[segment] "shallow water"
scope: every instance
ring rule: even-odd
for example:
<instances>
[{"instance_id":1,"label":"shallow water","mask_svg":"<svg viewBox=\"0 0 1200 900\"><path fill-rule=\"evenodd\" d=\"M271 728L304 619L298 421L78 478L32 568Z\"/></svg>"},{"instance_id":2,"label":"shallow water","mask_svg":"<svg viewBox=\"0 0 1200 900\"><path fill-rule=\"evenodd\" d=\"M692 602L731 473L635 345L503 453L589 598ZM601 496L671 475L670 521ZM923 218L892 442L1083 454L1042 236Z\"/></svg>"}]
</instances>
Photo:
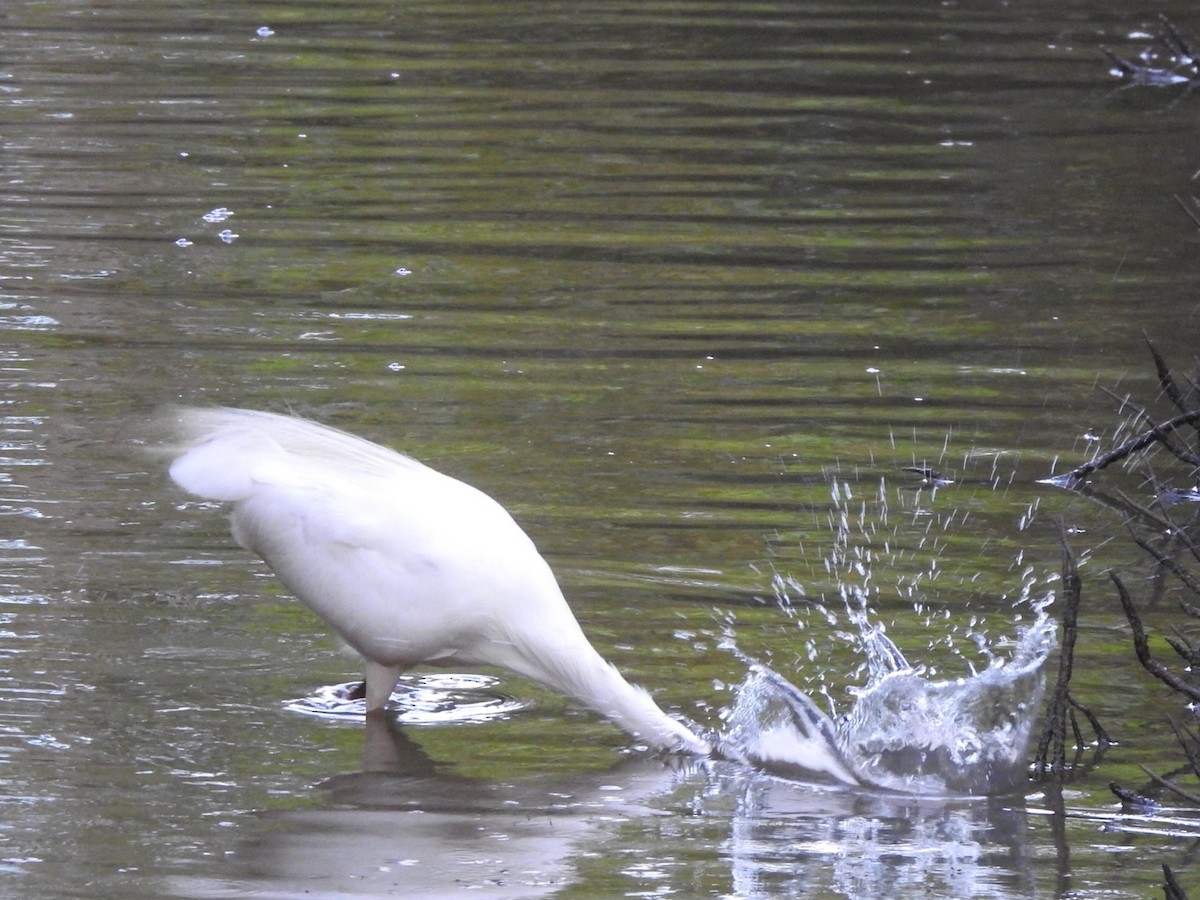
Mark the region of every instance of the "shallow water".
<instances>
[{"instance_id":1,"label":"shallow water","mask_svg":"<svg viewBox=\"0 0 1200 900\"><path fill-rule=\"evenodd\" d=\"M1107 783L1139 784L1177 762L1165 715L1180 712L1137 668L1104 567L1143 572L1112 511L1037 480L1086 456L1117 418L1100 387L1150 400L1157 392L1142 330L1182 369L1194 359L1196 226L1184 214L1196 165L1195 98L1156 88L1115 89L1098 46L1139 47L1131 32L1155 27L1120 4L1075 2L977 9L955 4L609 4L65 2L7 2L0 16L1 372L0 791L5 892L23 896L368 895L862 897L893 895L1008 897L1154 895L1164 861L1196 886L1192 826L1121 818ZM140 451L153 410L179 400L294 410L402 449L497 496L528 527L600 651L677 712L714 725L746 668L722 647L730 638L817 698L862 682L857 649L825 615L841 581L833 477L873 505L860 526L878 611L899 648L938 675L980 659L969 633L1012 634L1016 599L1029 579L1052 586L1060 562L1054 517L1063 516L1087 565L1075 692L1123 741L1055 798L1038 790L992 802L930 801L794 785L721 763L677 767L630 753L616 729L521 681L503 677L496 690L529 708L487 723L410 726L399 736L287 710L286 703L357 677L355 663L231 541L219 509L185 499ZM932 491L904 467L929 465L953 481ZM804 585L804 596L777 603L777 574ZM1200 30L1189 6L1154 8Z\"/></svg>"}]
</instances>

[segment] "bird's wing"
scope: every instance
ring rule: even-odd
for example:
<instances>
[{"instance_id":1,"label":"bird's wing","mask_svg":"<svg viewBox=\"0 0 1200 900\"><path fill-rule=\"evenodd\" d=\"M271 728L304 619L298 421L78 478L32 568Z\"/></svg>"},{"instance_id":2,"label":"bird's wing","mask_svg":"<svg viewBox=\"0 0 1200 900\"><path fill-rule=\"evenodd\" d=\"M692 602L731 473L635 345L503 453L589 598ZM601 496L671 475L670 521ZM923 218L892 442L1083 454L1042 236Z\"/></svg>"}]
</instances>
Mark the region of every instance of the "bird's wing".
<instances>
[{"instance_id":1,"label":"bird's wing","mask_svg":"<svg viewBox=\"0 0 1200 900\"><path fill-rule=\"evenodd\" d=\"M388 478L399 473L430 474L434 472L416 460L347 433L296 417L250 410L216 407L174 409L167 414L168 423L181 440L169 451L177 457L170 469L172 479L190 493L215 500L236 501L249 495L259 474L277 469L285 463L299 465L306 462L315 469Z\"/></svg>"}]
</instances>

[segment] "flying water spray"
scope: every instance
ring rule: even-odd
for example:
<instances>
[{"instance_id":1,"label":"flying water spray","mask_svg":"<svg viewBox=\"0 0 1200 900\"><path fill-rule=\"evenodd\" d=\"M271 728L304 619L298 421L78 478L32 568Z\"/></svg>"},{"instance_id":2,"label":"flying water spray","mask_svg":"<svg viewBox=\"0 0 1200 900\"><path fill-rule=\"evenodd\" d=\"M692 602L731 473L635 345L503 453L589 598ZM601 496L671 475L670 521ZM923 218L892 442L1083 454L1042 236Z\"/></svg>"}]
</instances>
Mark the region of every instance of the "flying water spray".
<instances>
[{"instance_id":1,"label":"flying water spray","mask_svg":"<svg viewBox=\"0 0 1200 900\"><path fill-rule=\"evenodd\" d=\"M926 667L910 663L871 610L872 582L870 539L878 539L878 524L886 522L886 502L856 517L850 514L850 488L834 484L834 545L824 565L837 581L842 614L854 629L841 635L856 644L863 658L864 684L851 690L848 708L841 712L826 693L829 711L765 663L745 657L750 670L737 691L734 706L727 711L720 745L723 755L786 777L823 780L922 795L992 795L1015 791L1027 777L1029 748L1044 689L1044 666L1055 645L1056 628L1046 611L1053 601L1052 592L1036 598L1029 569L1017 605L1034 612L1032 624L1017 627L1014 640L996 643L972 633L988 664L953 678L935 678ZM776 598L786 610L805 592L793 578L776 576ZM814 604L831 625L839 620L839 614ZM855 542L855 533L867 539Z\"/></svg>"}]
</instances>

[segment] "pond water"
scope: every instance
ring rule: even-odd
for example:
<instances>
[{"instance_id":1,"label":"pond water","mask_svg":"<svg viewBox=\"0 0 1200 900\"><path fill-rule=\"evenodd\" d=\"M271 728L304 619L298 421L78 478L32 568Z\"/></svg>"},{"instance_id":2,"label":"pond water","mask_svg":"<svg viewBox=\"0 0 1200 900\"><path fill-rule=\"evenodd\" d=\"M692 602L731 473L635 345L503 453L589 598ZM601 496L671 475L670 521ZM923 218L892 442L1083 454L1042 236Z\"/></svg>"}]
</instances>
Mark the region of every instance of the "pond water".
<instances>
[{"instance_id":1,"label":"pond water","mask_svg":"<svg viewBox=\"0 0 1200 900\"><path fill-rule=\"evenodd\" d=\"M1117 405L1102 389L1152 402L1158 389L1142 332L1182 369L1193 365L1198 319L1193 181L1198 162L1197 97L1161 87L1116 88L1100 46L1131 56L1150 41L1159 11L1200 30L1191 6L1102 3L723 3L298 2L7 0L0 17L0 377L3 381L0 618L0 867L7 896L985 897L1158 895L1164 863L1200 892L1193 824L1122 819L1108 783L1136 786L1179 762L1166 718L1182 708L1138 668L1105 568L1118 567L1136 591L1145 568L1113 511L1037 480L1079 461L1112 435ZM1033 615L1019 597L1058 589L1058 516L1087 564L1074 690L1121 743L1055 793L1038 786L995 800L922 799L785 781L727 763L663 760L636 752L613 726L528 682L497 672L466 672L511 705L502 716L391 728L296 712L296 700L357 677L357 663L232 540L219 507L186 498L143 451L155 410L174 401L295 411L403 450L496 496L535 538L598 650L675 712L715 727L747 669L729 642L834 705L864 679L861 656L834 613L840 583L870 584L875 611L904 655L951 679L982 663L973 633L997 644ZM847 495L859 501L848 554L837 512ZM935 466L953 482L928 491L912 467ZM1155 634L1178 623L1160 609Z\"/></svg>"}]
</instances>

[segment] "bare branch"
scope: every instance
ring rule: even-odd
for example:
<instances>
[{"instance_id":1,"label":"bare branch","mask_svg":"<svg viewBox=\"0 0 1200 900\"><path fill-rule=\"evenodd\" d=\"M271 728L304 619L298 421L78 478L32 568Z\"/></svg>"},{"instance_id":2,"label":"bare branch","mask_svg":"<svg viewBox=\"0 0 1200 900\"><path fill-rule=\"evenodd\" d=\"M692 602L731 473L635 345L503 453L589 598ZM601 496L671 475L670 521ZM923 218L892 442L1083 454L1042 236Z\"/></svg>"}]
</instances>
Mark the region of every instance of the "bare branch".
<instances>
[{"instance_id":1,"label":"bare branch","mask_svg":"<svg viewBox=\"0 0 1200 900\"><path fill-rule=\"evenodd\" d=\"M1136 654L1143 667L1155 677L1174 690L1185 695L1194 701L1200 702L1200 690L1179 678L1164 665L1153 658L1150 652L1145 632L1139 615L1125 587L1116 574L1110 570L1109 574L1117 589L1122 606L1130 625Z\"/></svg>"},{"instance_id":2,"label":"bare branch","mask_svg":"<svg viewBox=\"0 0 1200 900\"><path fill-rule=\"evenodd\" d=\"M1122 444L1061 476L1056 477L1054 481L1069 487L1074 487L1093 472L1123 459L1133 453L1154 443L1163 441L1165 435L1169 434L1179 427L1200 422L1200 409L1177 415L1169 420L1144 431Z\"/></svg>"},{"instance_id":3,"label":"bare branch","mask_svg":"<svg viewBox=\"0 0 1200 900\"><path fill-rule=\"evenodd\" d=\"M1158 563L1174 574L1190 589L1195 593L1200 594L1200 578L1198 578L1178 563L1175 559L1160 551L1131 530L1130 534L1135 543L1146 552L1155 558Z\"/></svg>"},{"instance_id":4,"label":"bare branch","mask_svg":"<svg viewBox=\"0 0 1200 900\"><path fill-rule=\"evenodd\" d=\"M1197 752L1198 742L1196 736L1184 726L1179 724L1172 718L1168 716L1168 721L1180 746L1183 750L1192 768L1193 773L1200 777L1200 756Z\"/></svg>"},{"instance_id":5,"label":"bare branch","mask_svg":"<svg viewBox=\"0 0 1200 900\"><path fill-rule=\"evenodd\" d=\"M1182 392L1175 381L1164 359L1146 333L1143 332L1144 339L1154 360L1159 381L1164 393L1182 414L1191 411L1187 405ZM1200 219L1196 222L1200 226Z\"/></svg>"},{"instance_id":6,"label":"bare branch","mask_svg":"<svg viewBox=\"0 0 1200 900\"><path fill-rule=\"evenodd\" d=\"M1187 897L1182 888L1179 884L1169 866L1165 862L1162 866L1165 881L1164 886L1164 900L1187 900Z\"/></svg>"},{"instance_id":7,"label":"bare branch","mask_svg":"<svg viewBox=\"0 0 1200 900\"><path fill-rule=\"evenodd\" d=\"M1114 743L1095 715L1091 710L1080 703L1072 696L1068 696L1068 701L1072 707L1082 713L1088 721L1097 737L1098 743L1104 747L1108 747ZM1082 741L1081 736L1078 736L1080 746L1082 746Z\"/></svg>"},{"instance_id":8,"label":"bare branch","mask_svg":"<svg viewBox=\"0 0 1200 900\"><path fill-rule=\"evenodd\" d=\"M1043 777L1054 774L1060 777L1066 772L1066 751L1068 722L1078 750L1086 745L1075 714L1076 709L1085 716L1093 729L1101 746L1108 747L1112 742L1094 715L1070 695L1069 687L1073 666L1073 654L1078 632L1077 622L1082 593L1082 584L1074 557L1068 545L1065 524L1058 519L1059 538L1062 549L1063 633L1057 678L1048 703L1045 723L1035 753L1034 770Z\"/></svg>"},{"instance_id":9,"label":"bare branch","mask_svg":"<svg viewBox=\"0 0 1200 900\"><path fill-rule=\"evenodd\" d=\"M1156 784L1168 791L1180 797L1188 802L1200 805L1200 796L1192 793L1184 789L1172 781L1156 774L1143 765L1139 764L1139 768Z\"/></svg>"}]
</instances>

